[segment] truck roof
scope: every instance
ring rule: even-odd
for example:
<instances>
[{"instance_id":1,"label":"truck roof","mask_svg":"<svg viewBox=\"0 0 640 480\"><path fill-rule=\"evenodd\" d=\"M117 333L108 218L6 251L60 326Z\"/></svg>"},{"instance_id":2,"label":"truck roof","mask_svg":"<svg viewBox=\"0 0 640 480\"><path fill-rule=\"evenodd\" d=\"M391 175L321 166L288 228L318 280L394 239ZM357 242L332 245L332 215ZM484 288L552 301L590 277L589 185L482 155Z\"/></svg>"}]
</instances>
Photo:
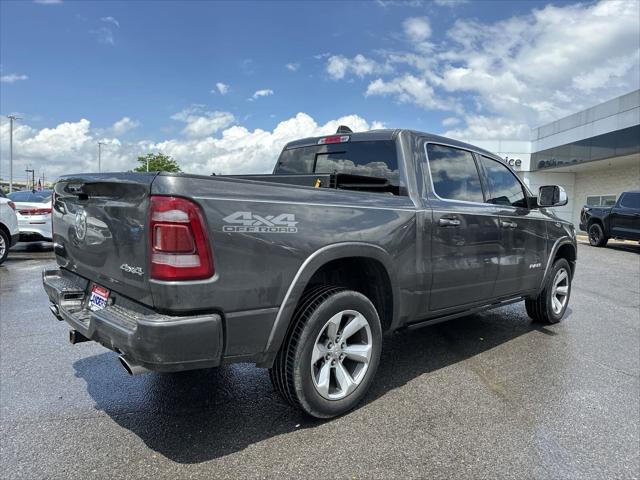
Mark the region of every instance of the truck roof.
<instances>
[{"instance_id":1,"label":"truck roof","mask_svg":"<svg viewBox=\"0 0 640 480\"><path fill-rule=\"evenodd\" d=\"M290 142L285 145L284 149L296 148L306 146L317 145L319 139L336 135L349 135L352 142L393 140L402 132L407 132L415 136L424 138L430 142L447 144L456 147L473 150L480 153L483 153L494 158L500 158L496 154L479 147L453 139L425 132L409 129L377 129L362 132L340 133L311 137L295 140Z\"/></svg>"}]
</instances>

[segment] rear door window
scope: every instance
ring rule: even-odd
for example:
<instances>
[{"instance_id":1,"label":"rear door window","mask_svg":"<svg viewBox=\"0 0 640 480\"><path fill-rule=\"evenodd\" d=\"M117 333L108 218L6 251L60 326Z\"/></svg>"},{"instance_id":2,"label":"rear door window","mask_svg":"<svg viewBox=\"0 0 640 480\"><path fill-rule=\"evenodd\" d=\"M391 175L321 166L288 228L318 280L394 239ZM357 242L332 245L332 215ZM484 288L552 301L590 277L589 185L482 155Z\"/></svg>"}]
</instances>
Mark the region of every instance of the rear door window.
<instances>
[{"instance_id":1,"label":"rear door window","mask_svg":"<svg viewBox=\"0 0 640 480\"><path fill-rule=\"evenodd\" d=\"M483 192L477 167L472 153L468 151L446 146L434 144L427 144L427 153L434 191L439 198L450 200L467 201L480 203L484 202Z\"/></svg>"},{"instance_id":2,"label":"rear door window","mask_svg":"<svg viewBox=\"0 0 640 480\"><path fill-rule=\"evenodd\" d=\"M480 156L480 160L485 170L489 189L487 199L487 203L523 208L527 208L527 203L524 189L514 173L505 165L497 161L484 156Z\"/></svg>"}]
</instances>

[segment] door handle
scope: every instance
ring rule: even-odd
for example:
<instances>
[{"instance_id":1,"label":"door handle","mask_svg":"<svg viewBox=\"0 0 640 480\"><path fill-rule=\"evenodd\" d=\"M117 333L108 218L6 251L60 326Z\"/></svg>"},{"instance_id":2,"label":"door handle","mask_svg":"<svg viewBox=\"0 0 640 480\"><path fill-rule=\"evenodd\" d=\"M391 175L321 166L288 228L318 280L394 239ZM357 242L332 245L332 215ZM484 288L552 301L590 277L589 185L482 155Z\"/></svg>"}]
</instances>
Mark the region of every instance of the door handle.
<instances>
[{"instance_id":1,"label":"door handle","mask_svg":"<svg viewBox=\"0 0 640 480\"><path fill-rule=\"evenodd\" d=\"M461 225L461 221L459 219L443 217L439 219L438 224L439 226L448 227L458 227Z\"/></svg>"},{"instance_id":2,"label":"door handle","mask_svg":"<svg viewBox=\"0 0 640 480\"><path fill-rule=\"evenodd\" d=\"M517 228L517 223L509 221L500 221L500 225L502 228L509 229L513 229Z\"/></svg>"}]
</instances>

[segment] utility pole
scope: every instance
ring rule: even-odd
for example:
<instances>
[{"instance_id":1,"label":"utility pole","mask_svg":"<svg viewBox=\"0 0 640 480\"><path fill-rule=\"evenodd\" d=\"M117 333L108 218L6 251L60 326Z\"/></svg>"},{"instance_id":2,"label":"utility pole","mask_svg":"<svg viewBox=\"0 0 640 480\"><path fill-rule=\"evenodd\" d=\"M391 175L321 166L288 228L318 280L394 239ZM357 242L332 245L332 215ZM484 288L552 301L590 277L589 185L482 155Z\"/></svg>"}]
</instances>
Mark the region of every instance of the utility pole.
<instances>
[{"instance_id":1,"label":"utility pole","mask_svg":"<svg viewBox=\"0 0 640 480\"><path fill-rule=\"evenodd\" d=\"M105 142L98 141L98 168L99 174L101 171L101 149L102 145L105 145Z\"/></svg>"},{"instance_id":2,"label":"utility pole","mask_svg":"<svg viewBox=\"0 0 640 480\"><path fill-rule=\"evenodd\" d=\"M35 189L35 171L36 170L27 168L25 171L27 173L27 183L28 185L29 176L28 174L31 173L32 175L32 181L31 190L34 191Z\"/></svg>"},{"instance_id":3,"label":"utility pole","mask_svg":"<svg viewBox=\"0 0 640 480\"><path fill-rule=\"evenodd\" d=\"M22 118L15 115L8 115L7 117L10 121L10 168L9 191L10 194L13 190L13 127L14 121Z\"/></svg>"}]
</instances>

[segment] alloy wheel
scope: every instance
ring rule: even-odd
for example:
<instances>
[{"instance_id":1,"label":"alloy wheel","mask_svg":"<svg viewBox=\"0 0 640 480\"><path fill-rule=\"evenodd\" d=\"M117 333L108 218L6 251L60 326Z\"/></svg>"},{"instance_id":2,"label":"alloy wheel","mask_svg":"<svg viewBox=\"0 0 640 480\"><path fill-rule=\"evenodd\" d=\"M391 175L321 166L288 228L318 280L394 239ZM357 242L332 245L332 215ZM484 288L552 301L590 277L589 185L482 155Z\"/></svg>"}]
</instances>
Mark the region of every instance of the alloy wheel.
<instances>
[{"instance_id":1,"label":"alloy wheel","mask_svg":"<svg viewBox=\"0 0 640 480\"><path fill-rule=\"evenodd\" d=\"M311 373L314 386L320 395L329 400L339 400L351 394L360 384L364 379L370 363L373 346L373 340L370 326L366 317L356 310L344 310L332 316L323 327L316 339L312 353L311 366Z\"/></svg>"},{"instance_id":2,"label":"alloy wheel","mask_svg":"<svg viewBox=\"0 0 640 480\"><path fill-rule=\"evenodd\" d=\"M569 274L567 270L563 268L559 269L554 278L551 295L552 307L554 313L558 315L562 312L566 305L568 298L570 285Z\"/></svg>"}]
</instances>

